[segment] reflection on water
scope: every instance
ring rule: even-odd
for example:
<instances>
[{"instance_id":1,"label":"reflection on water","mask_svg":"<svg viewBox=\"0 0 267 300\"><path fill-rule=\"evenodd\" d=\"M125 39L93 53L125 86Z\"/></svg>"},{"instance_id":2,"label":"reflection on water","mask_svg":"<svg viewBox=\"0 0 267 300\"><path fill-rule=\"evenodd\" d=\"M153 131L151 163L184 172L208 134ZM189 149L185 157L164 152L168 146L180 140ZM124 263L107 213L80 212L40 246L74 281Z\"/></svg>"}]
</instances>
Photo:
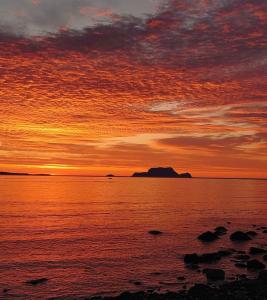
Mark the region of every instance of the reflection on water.
<instances>
[{"instance_id":1,"label":"reflection on water","mask_svg":"<svg viewBox=\"0 0 267 300\"><path fill-rule=\"evenodd\" d=\"M203 278L198 273L185 269L181 258L184 253L211 251L224 247L234 247L227 237L208 246L201 244L195 237L203 231L221 225L226 225L229 229L238 228L251 229L251 224L264 224L267 213L267 181L247 180L171 179L130 178L115 178L111 180L104 178L70 177L12 177L0 177L0 287L11 289L10 295L35 299L56 296L83 296L105 293L109 294L129 290L154 288L169 289L179 289L182 284L177 281L178 276L185 275L189 283ZM24 284L27 280L45 277L50 280L45 284L34 287ZM238 271L223 261L221 265L225 268L229 275ZM146 232L153 229L161 230L165 234L158 236L151 236ZM142 287L134 287L133 281L142 281ZM262 237L258 236L257 243L263 243Z\"/></svg>"}]
</instances>

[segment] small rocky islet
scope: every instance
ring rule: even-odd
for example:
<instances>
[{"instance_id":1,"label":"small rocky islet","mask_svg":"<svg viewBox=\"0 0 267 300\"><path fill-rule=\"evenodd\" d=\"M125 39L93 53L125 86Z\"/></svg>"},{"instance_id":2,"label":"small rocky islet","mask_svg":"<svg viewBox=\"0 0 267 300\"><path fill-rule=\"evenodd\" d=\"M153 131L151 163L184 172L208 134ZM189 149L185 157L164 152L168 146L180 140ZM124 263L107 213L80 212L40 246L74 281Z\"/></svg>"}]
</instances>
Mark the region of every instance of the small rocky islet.
<instances>
[{"instance_id":1,"label":"small rocky islet","mask_svg":"<svg viewBox=\"0 0 267 300\"><path fill-rule=\"evenodd\" d=\"M196 283L188 289L185 284L181 290L174 292L159 293L157 290L134 292L126 292L114 297L101 297L87 298L93 300L142 300L171 300L173 299L182 300L254 300L267 299L267 272L266 268L267 256L267 243L264 246L255 244L253 240L258 234L265 234L266 227L253 225L257 228L258 233L253 230L245 231L237 230L228 234L228 228L220 226L211 231L207 231L200 234L197 238L199 241L207 245L223 238L229 239L233 244L233 248L229 249L220 249L214 252L200 253L188 253L183 256L185 266L202 274L206 279L206 283ZM227 278L225 270L213 266L221 260L227 258L238 268L245 269L253 274L254 278L248 278L246 274L241 274ZM147 233L154 235L160 235L164 233L158 230L154 230ZM236 249L235 244L241 244L245 246L246 250L240 250ZM186 281L186 276L178 276L177 281ZM210 263L213 267L204 267L209 265Z\"/></svg>"}]
</instances>

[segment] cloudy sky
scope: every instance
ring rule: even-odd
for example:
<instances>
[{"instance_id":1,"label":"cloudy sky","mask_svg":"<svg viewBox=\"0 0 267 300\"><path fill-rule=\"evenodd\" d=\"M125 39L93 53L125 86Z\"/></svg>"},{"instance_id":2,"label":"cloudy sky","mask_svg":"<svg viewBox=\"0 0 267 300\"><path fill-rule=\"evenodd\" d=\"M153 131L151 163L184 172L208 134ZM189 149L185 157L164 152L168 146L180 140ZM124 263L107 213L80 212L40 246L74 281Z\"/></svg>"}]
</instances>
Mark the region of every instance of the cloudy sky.
<instances>
[{"instance_id":1,"label":"cloudy sky","mask_svg":"<svg viewBox=\"0 0 267 300\"><path fill-rule=\"evenodd\" d=\"M141 171L151 166L173 166L179 171L190 171L196 176L267 177L267 2L260 0L152 0L96 0L1 0L0 5L0 120L0 170L8 171L50 172L56 174L105 174L110 172L127 176L134 171Z\"/></svg>"}]
</instances>

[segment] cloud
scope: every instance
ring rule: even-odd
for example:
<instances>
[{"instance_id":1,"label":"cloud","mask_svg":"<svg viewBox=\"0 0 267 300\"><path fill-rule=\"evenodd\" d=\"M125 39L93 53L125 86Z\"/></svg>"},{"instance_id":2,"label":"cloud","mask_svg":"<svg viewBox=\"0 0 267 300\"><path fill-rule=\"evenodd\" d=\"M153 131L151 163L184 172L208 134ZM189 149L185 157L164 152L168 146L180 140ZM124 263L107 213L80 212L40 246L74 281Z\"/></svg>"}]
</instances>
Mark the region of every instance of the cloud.
<instances>
[{"instance_id":1,"label":"cloud","mask_svg":"<svg viewBox=\"0 0 267 300\"><path fill-rule=\"evenodd\" d=\"M262 1L239 0L207 1L174 0L165 2L152 14L143 15L143 11L152 12L148 7L133 11L133 2L125 1L123 8L119 9L120 1L116 1L109 7L106 1L100 1L99 7L90 1L64 1L54 3L43 0L34 5L31 1L25 2L26 35L20 34L16 23L12 21L0 31L0 101L0 111L5 121L0 126L1 151L5 152L5 161L11 164L18 162L47 165L57 164L78 167L114 163L117 168L125 168L128 156L131 166L153 164L161 161L171 164L171 159L191 168L209 163L207 157L213 157L211 167L220 173L223 163L223 151L227 148L227 167L230 171L230 163L240 159L240 168L244 171L246 162L255 175L255 170L248 161L261 159L262 165L255 163L259 168L259 174L265 173L266 117L267 5ZM69 17L69 13L80 16L81 12L84 17L100 18L99 22L86 23L75 21L73 26L63 26ZM5 0L0 6L6 13L11 8L22 8ZM31 36L41 29L52 33L39 36ZM127 9L134 12L133 16L126 13ZM216 158L221 162L216 170ZM261 153L257 158L257 150Z\"/></svg>"}]
</instances>

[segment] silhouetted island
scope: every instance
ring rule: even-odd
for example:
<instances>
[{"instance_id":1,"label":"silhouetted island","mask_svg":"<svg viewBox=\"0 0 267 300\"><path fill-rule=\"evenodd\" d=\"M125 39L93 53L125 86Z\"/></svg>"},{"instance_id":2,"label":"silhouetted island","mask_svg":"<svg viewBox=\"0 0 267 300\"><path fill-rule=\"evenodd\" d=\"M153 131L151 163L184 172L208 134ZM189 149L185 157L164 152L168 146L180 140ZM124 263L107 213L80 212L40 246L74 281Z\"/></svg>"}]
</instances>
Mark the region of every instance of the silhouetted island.
<instances>
[{"instance_id":1,"label":"silhouetted island","mask_svg":"<svg viewBox=\"0 0 267 300\"><path fill-rule=\"evenodd\" d=\"M150 168L147 172L135 173L131 176L134 177L152 177L169 178L192 178L192 175L189 173L183 173L179 174L171 167L159 167L155 168Z\"/></svg>"},{"instance_id":2,"label":"silhouetted island","mask_svg":"<svg viewBox=\"0 0 267 300\"><path fill-rule=\"evenodd\" d=\"M4 176L52 176L49 174L38 174L22 173L6 172L0 172L0 177L1 175Z\"/></svg>"},{"instance_id":3,"label":"silhouetted island","mask_svg":"<svg viewBox=\"0 0 267 300\"><path fill-rule=\"evenodd\" d=\"M114 177L116 176L112 174L108 174L108 175L105 176L107 177Z\"/></svg>"}]
</instances>

